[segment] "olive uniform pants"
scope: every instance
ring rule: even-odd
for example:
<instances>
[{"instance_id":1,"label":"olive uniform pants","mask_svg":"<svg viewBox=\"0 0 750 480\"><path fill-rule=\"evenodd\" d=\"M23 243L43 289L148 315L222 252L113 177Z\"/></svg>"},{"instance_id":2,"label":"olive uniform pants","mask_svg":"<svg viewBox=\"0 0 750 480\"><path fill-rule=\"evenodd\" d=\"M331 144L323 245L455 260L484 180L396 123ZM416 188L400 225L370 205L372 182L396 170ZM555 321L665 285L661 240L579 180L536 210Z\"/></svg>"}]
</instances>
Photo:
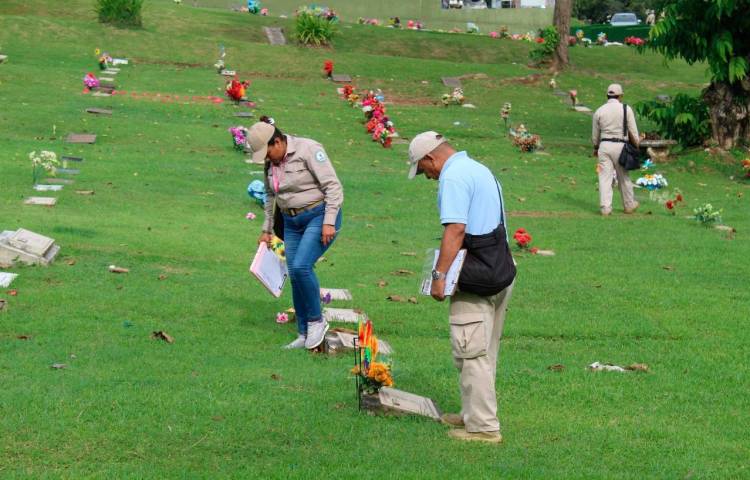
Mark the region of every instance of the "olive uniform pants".
<instances>
[{"instance_id":1,"label":"olive uniform pants","mask_svg":"<svg viewBox=\"0 0 750 480\"><path fill-rule=\"evenodd\" d=\"M495 432L501 430L497 416L496 381L496 371L499 348L507 306L511 296L513 283L503 291L493 296L485 297L469 293L457 292L451 297L449 322L454 363L460 373L461 412L467 432Z\"/></svg>"},{"instance_id":2,"label":"olive uniform pants","mask_svg":"<svg viewBox=\"0 0 750 480\"><path fill-rule=\"evenodd\" d=\"M616 174L624 208L629 209L635 207L636 203L633 191L633 185L627 172L619 163L619 157L623 147L623 143L610 142L604 141L600 143L598 151L598 169L600 201L601 212L606 214L612 212L612 205L613 191L612 184L613 176Z\"/></svg>"}]
</instances>

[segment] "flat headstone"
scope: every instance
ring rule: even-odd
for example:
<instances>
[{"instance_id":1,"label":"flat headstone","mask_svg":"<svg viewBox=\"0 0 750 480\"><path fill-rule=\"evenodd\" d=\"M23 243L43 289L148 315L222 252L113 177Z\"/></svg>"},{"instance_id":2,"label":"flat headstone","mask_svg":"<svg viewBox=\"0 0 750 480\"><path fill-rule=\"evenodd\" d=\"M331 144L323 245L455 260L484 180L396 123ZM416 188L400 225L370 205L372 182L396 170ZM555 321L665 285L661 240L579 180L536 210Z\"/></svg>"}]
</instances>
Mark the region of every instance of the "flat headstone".
<instances>
[{"instance_id":1,"label":"flat headstone","mask_svg":"<svg viewBox=\"0 0 750 480\"><path fill-rule=\"evenodd\" d=\"M461 81L459 78L455 77L442 77L442 81L443 85L448 86L446 87L461 88L462 86Z\"/></svg>"},{"instance_id":2,"label":"flat headstone","mask_svg":"<svg viewBox=\"0 0 750 480\"><path fill-rule=\"evenodd\" d=\"M127 65L129 64L129 60L127 59L117 58L113 58L112 61L112 65L116 66L119 65Z\"/></svg>"},{"instance_id":3,"label":"flat headstone","mask_svg":"<svg viewBox=\"0 0 750 480\"><path fill-rule=\"evenodd\" d=\"M585 106L581 105L578 105L574 107L575 111L583 113L591 113L592 111L591 109Z\"/></svg>"},{"instance_id":4,"label":"flat headstone","mask_svg":"<svg viewBox=\"0 0 750 480\"><path fill-rule=\"evenodd\" d=\"M268 39L270 44L275 45L285 45L287 42L285 37L281 28L273 27L263 27L264 32Z\"/></svg>"},{"instance_id":5,"label":"flat headstone","mask_svg":"<svg viewBox=\"0 0 750 480\"><path fill-rule=\"evenodd\" d=\"M351 292L347 289L336 289L320 288L320 294L321 298L323 298L330 294L331 300L340 301L351 301L353 298Z\"/></svg>"},{"instance_id":6,"label":"flat headstone","mask_svg":"<svg viewBox=\"0 0 750 480\"><path fill-rule=\"evenodd\" d=\"M86 111L88 113L102 115L112 115L112 110L99 108L87 108Z\"/></svg>"},{"instance_id":7,"label":"flat headstone","mask_svg":"<svg viewBox=\"0 0 750 480\"><path fill-rule=\"evenodd\" d=\"M440 410L434 400L407 392L388 387L383 387L376 395L366 395L362 397L362 406L369 410L378 411L388 414L414 414L427 417L439 421L442 415Z\"/></svg>"},{"instance_id":8,"label":"flat headstone","mask_svg":"<svg viewBox=\"0 0 750 480\"><path fill-rule=\"evenodd\" d=\"M553 95L561 97L568 97L569 95L569 93L561 90L554 90L553 93Z\"/></svg>"},{"instance_id":9,"label":"flat headstone","mask_svg":"<svg viewBox=\"0 0 750 480\"><path fill-rule=\"evenodd\" d=\"M57 173L62 174L72 175L76 175L80 174L80 170L79 169L65 168L57 168L56 171Z\"/></svg>"},{"instance_id":10,"label":"flat headstone","mask_svg":"<svg viewBox=\"0 0 750 480\"><path fill-rule=\"evenodd\" d=\"M0 55L0 63L4 63L8 58L8 56L6 55Z\"/></svg>"},{"instance_id":11,"label":"flat headstone","mask_svg":"<svg viewBox=\"0 0 750 480\"><path fill-rule=\"evenodd\" d=\"M660 94L655 97L657 101L664 102L662 103L667 103L671 101L671 96L666 94Z\"/></svg>"},{"instance_id":12,"label":"flat headstone","mask_svg":"<svg viewBox=\"0 0 750 480\"><path fill-rule=\"evenodd\" d=\"M96 140L96 134L69 134L65 141L68 143L93 144Z\"/></svg>"},{"instance_id":13,"label":"flat headstone","mask_svg":"<svg viewBox=\"0 0 750 480\"><path fill-rule=\"evenodd\" d=\"M409 143L409 141L405 139L400 137L397 137L392 139L392 144L395 145L399 145L403 144L404 145L408 145Z\"/></svg>"},{"instance_id":14,"label":"flat headstone","mask_svg":"<svg viewBox=\"0 0 750 480\"><path fill-rule=\"evenodd\" d=\"M333 74L331 78L334 82L341 83L348 83L352 81L352 77L350 75L346 74Z\"/></svg>"},{"instance_id":15,"label":"flat headstone","mask_svg":"<svg viewBox=\"0 0 750 480\"><path fill-rule=\"evenodd\" d=\"M7 272L0 272L0 288L6 288L10 286L10 285L13 281L18 275L18 274Z\"/></svg>"},{"instance_id":16,"label":"flat headstone","mask_svg":"<svg viewBox=\"0 0 750 480\"><path fill-rule=\"evenodd\" d=\"M62 190L64 186L62 185L41 184L37 184L33 187L35 191L40 191L44 192L49 191L58 191Z\"/></svg>"},{"instance_id":17,"label":"flat headstone","mask_svg":"<svg viewBox=\"0 0 750 480\"><path fill-rule=\"evenodd\" d=\"M469 108L473 109L477 108L474 104L468 103L466 103L461 105L463 106L461 107L465 108Z\"/></svg>"},{"instance_id":18,"label":"flat headstone","mask_svg":"<svg viewBox=\"0 0 750 480\"><path fill-rule=\"evenodd\" d=\"M101 85L93 89L97 92L107 93L112 94L115 90L116 89L114 85Z\"/></svg>"},{"instance_id":19,"label":"flat headstone","mask_svg":"<svg viewBox=\"0 0 750 480\"><path fill-rule=\"evenodd\" d=\"M265 161L264 160L256 161L253 160L252 155L250 155L245 159L245 163L250 164L260 165L264 165L265 163Z\"/></svg>"},{"instance_id":20,"label":"flat headstone","mask_svg":"<svg viewBox=\"0 0 750 480\"><path fill-rule=\"evenodd\" d=\"M116 75L120 72L118 71L116 71L108 69L109 70L104 70L102 73L106 75Z\"/></svg>"},{"instance_id":21,"label":"flat headstone","mask_svg":"<svg viewBox=\"0 0 750 480\"><path fill-rule=\"evenodd\" d=\"M57 202L57 198L53 197L29 197L25 199L24 204L29 205L54 206Z\"/></svg>"},{"instance_id":22,"label":"flat headstone","mask_svg":"<svg viewBox=\"0 0 750 480\"><path fill-rule=\"evenodd\" d=\"M249 118L254 117L254 113L252 112L238 112L234 114L236 117L245 118Z\"/></svg>"},{"instance_id":23,"label":"flat headstone","mask_svg":"<svg viewBox=\"0 0 750 480\"><path fill-rule=\"evenodd\" d=\"M109 97L113 94L99 91L95 91L92 95L92 96L97 97Z\"/></svg>"},{"instance_id":24,"label":"flat headstone","mask_svg":"<svg viewBox=\"0 0 750 480\"><path fill-rule=\"evenodd\" d=\"M54 239L40 235L30 231L21 228L16 231L4 231L0 232L0 265L12 266L17 262L28 264L38 264L47 265L54 260L60 249L55 243Z\"/></svg>"},{"instance_id":25,"label":"flat headstone","mask_svg":"<svg viewBox=\"0 0 750 480\"><path fill-rule=\"evenodd\" d=\"M365 322L368 318L367 315L363 312L352 309L330 308L325 308L323 311L323 317L326 321L331 322L358 323L361 321Z\"/></svg>"},{"instance_id":26,"label":"flat headstone","mask_svg":"<svg viewBox=\"0 0 750 480\"><path fill-rule=\"evenodd\" d=\"M74 180L70 179L56 178L46 178L44 181L49 184L66 185L70 185L74 183Z\"/></svg>"},{"instance_id":27,"label":"flat headstone","mask_svg":"<svg viewBox=\"0 0 750 480\"><path fill-rule=\"evenodd\" d=\"M223 76L233 77L236 75L236 71L232 70L223 70L219 73Z\"/></svg>"},{"instance_id":28,"label":"flat headstone","mask_svg":"<svg viewBox=\"0 0 750 480\"><path fill-rule=\"evenodd\" d=\"M109 82L114 82L115 80L114 78L110 77L100 77L99 79L100 81Z\"/></svg>"},{"instance_id":29,"label":"flat headstone","mask_svg":"<svg viewBox=\"0 0 750 480\"><path fill-rule=\"evenodd\" d=\"M65 155L60 158L64 162L83 162L84 159L82 157L70 156Z\"/></svg>"}]
</instances>

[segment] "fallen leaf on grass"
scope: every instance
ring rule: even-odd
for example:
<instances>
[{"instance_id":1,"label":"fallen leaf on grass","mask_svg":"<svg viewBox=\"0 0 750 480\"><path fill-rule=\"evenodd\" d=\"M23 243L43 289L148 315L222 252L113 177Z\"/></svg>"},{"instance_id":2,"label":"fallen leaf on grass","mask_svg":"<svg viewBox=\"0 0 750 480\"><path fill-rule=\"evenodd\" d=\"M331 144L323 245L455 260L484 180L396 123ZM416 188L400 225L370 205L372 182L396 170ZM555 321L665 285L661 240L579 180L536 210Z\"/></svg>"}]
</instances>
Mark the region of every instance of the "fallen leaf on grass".
<instances>
[{"instance_id":1,"label":"fallen leaf on grass","mask_svg":"<svg viewBox=\"0 0 750 480\"><path fill-rule=\"evenodd\" d=\"M214 421L218 422L224 420L224 417L219 415L215 416L213 416L210 418Z\"/></svg>"},{"instance_id":2,"label":"fallen leaf on grass","mask_svg":"<svg viewBox=\"0 0 750 480\"><path fill-rule=\"evenodd\" d=\"M526 198L524 197L516 197L517 201L518 201L522 203L526 201Z\"/></svg>"},{"instance_id":3,"label":"fallen leaf on grass","mask_svg":"<svg viewBox=\"0 0 750 480\"><path fill-rule=\"evenodd\" d=\"M377 286L380 288L384 288L384 287L388 286L388 282L384 280L381 280L377 282Z\"/></svg>"},{"instance_id":4,"label":"fallen leaf on grass","mask_svg":"<svg viewBox=\"0 0 750 480\"><path fill-rule=\"evenodd\" d=\"M22 340L31 340L32 338L32 336L28 335L21 335L17 336L17 339Z\"/></svg>"},{"instance_id":5,"label":"fallen leaf on grass","mask_svg":"<svg viewBox=\"0 0 750 480\"><path fill-rule=\"evenodd\" d=\"M129 273L129 269L121 267L118 267L114 265L109 265L108 270L112 273Z\"/></svg>"},{"instance_id":6,"label":"fallen leaf on grass","mask_svg":"<svg viewBox=\"0 0 750 480\"><path fill-rule=\"evenodd\" d=\"M417 298L412 296L408 298L408 302L413 304L417 304L418 303Z\"/></svg>"},{"instance_id":7,"label":"fallen leaf on grass","mask_svg":"<svg viewBox=\"0 0 750 480\"><path fill-rule=\"evenodd\" d=\"M271 379L274 380L279 381L281 379L280 375L273 373L275 374L271 374Z\"/></svg>"},{"instance_id":8,"label":"fallen leaf on grass","mask_svg":"<svg viewBox=\"0 0 750 480\"><path fill-rule=\"evenodd\" d=\"M13 296L17 296L18 294L18 293L17 289L12 289L8 291L7 290L8 295Z\"/></svg>"},{"instance_id":9,"label":"fallen leaf on grass","mask_svg":"<svg viewBox=\"0 0 750 480\"><path fill-rule=\"evenodd\" d=\"M564 370L564 365L560 364L555 364L547 367L547 369L553 371L557 371L559 372Z\"/></svg>"},{"instance_id":10,"label":"fallen leaf on grass","mask_svg":"<svg viewBox=\"0 0 750 480\"><path fill-rule=\"evenodd\" d=\"M640 363L636 363L625 367L626 370L634 371L647 372L649 371L649 368L647 364Z\"/></svg>"},{"instance_id":11,"label":"fallen leaf on grass","mask_svg":"<svg viewBox=\"0 0 750 480\"><path fill-rule=\"evenodd\" d=\"M390 273L393 275L398 276L410 276L414 274L414 272L406 269L400 269Z\"/></svg>"},{"instance_id":12,"label":"fallen leaf on grass","mask_svg":"<svg viewBox=\"0 0 750 480\"><path fill-rule=\"evenodd\" d=\"M65 262L67 265L72 266L76 264L76 259L70 258L65 261Z\"/></svg>"},{"instance_id":13,"label":"fallen leaf on grass","mask_svg":"<svg viewBox=\"0 0 750 480\"><path fill-rule=\"evenodd\" d=\"M93 195L96 193L92 190L76 190L76 194L81 195Z\"/></svg>"},{"instance_id":14,"label":"fallen leaf on grass","mask_svg":"<svg viewBox=\"0 0 750 480\"><path fill-rule=\"evenodd\" d=\"M365 225L367 229L368 228L372 228L376 227L372 224L369 224L369 223Z\"/></svg>"},{"instance_id":15,"label":"fallen leaf on grass","mask_svg":"<svg viewBox=\"0 0 750 480\"><path fill-rule=\"evenodd\" d=\"M151 336L152 339L157 339L165 341L170 344L174 343L174 338L167 333L163 331L154 331Z\"/></svg>"},{"instance_id":16,"label":"fallen leaf on grass","mask_svg":"<svg viewBox=\"0 0 750 480\"><path fill-rule=\"evenodd\" d=\"M403 302L404 300L401 296L397 295L390 295L385 298L393 302Z\"/></svg>"},{"instance_id":17,"label":"fallen leaf on grass","mask_svg":"<svg viewBox=\"0 0 750 480\"><path fill-rule=\"evenodd\" d=\"M6 307L7 303L5 299L0 299L0 311L3 311Z\"/></svg>"},{"instance_id":18,"label":"fallen leaf on grass","mask_svg":"<svg viewBox=\"0 0 750 480\"><path fill-rule=\"evenodd\" d=\"M662 268L667 271L673 271L674 269L674 267L670 265L666 265L662 266Z\"/></svg>"},{"instance_id":19,"label":"fallen leaf on grass","mask_svg":"<svg viewBox=\"0 0 750 480\"><path fill-rule=\"evenodd\" d=\"M50 365L50 368L55 369L64 369L68 366L66 364L58 363L52 363L54 364Z\"/></svg>"},{"instance_id":20,"label":"fallen leaf on grass","mask_svg":"<svg viewBox=\"0 0 750 480\"><path fill-rule=\"evenodd\" d=\"M158 280L165 280L167 277L168 276L164 274L161 274L158 276Z\"/></svg>"},{"instance_id":21,"label":"fallen leaf on grass","mask_svg":"<svg viewBox=\"0 0 750 480\"><path fill-rule=\"evenodd\" d=\"M401 255L404 256L415 257L416 255L416 253L414 252L401 252Z\"/></svg>"}]
</instances>

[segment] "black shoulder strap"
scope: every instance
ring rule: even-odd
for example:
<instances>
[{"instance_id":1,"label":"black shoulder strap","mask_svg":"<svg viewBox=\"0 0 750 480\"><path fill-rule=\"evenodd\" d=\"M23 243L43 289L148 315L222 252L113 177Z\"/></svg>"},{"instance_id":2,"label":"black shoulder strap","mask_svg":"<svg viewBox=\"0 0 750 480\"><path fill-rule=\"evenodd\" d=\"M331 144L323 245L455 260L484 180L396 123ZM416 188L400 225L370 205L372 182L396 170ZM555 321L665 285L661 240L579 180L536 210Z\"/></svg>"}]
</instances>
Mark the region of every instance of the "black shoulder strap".
<instances>
[{"instance_id":1,"label":"black shoulder strap","mask_svg":"<svg viewBox=\"0 0 750 480\"><path fill-rule=\"evenodd\" d=\"M501 223L505 226L504 210L502 194L501 194L499 185L499 181L493 176L493 180L495 181L498 193L500 205L500 211Z\"/></svg>"},{"instance_id":2,"label":"black shoulder strap","mask_svg":"<svg viewBox=\"0 0 750 480\"><path fill-rule=\"evenodd\" d=\"M629 140L627 125L627 104L623 104L623 136L626 141Z\"/></svg>"}]
</instances>

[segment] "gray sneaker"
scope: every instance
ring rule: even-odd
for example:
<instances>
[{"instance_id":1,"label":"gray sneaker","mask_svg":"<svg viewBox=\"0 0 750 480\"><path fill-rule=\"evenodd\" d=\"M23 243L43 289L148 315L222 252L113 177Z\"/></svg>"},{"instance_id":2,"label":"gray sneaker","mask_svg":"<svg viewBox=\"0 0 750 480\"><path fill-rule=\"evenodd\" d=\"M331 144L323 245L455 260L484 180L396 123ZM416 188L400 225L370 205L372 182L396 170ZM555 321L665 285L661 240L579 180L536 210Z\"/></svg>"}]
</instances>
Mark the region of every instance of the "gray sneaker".
<instances>
[{"instance_id":1,"label":"gray sneaker","mask_svg":"<svg viewBox=\"0 0 750 480\"><path fill-rule=\"evenodd\" d=\"M299 335L295 340L288 344L283 347L283 349L300 349L305 347L306 337L302 335Z\"/></svg>"},{"instance_id":2,"label":"gray sneaker","mask_svg":"<svg viewBox=\"0 0 750 480\"><path fill-rule=\"evenodd\" d=\"M325 335L329 328L329 323L325 320L321 320L313 323L308 323L308 332L306 340L304 346L308 349L313 349L319 346L325 339Z\"/></svg>"}]
</instances>

